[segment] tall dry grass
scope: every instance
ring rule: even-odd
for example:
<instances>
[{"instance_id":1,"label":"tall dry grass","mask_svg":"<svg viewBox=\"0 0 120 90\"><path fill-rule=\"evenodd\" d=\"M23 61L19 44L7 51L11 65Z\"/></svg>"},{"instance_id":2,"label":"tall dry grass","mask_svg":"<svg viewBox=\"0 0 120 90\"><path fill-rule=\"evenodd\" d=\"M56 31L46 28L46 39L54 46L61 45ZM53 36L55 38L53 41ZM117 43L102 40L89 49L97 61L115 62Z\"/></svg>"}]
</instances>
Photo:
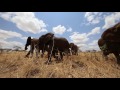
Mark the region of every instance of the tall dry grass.
<instances>
[{"instance_id":1,"label":"tall dry grass","mask_svg":"<svg viewBox=\"0 0 120 90\"><path fill-rule=\"evenodd\" d=\"M65 56L63 61L58 63L59 62L56 62L54 58L52 58L52 62L50 65L46 65L45 62L47 59L46 57L42 58L36 58L34 53L34 57L32 58L24 58L24 57L27 52L9 52L11 53L6 53L0 54L0 78L120 78L120 65L119 67L116 63L116 60L113 54L109 55L109 56L108 60L105 60L99 52L94 53L90 52L82 52L77 56L74 55L70 58L69 56L68 60L66 56Z\"/></svg>"}]
</instances>

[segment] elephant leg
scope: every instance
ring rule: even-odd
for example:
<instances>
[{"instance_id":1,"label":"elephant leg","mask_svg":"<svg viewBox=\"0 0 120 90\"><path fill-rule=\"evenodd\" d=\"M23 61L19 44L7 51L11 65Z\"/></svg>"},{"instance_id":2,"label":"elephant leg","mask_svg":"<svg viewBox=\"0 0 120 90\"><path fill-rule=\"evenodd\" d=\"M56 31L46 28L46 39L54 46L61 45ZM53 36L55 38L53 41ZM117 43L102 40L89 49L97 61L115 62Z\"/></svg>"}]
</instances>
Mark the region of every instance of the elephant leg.
<instances>
[{"instance_id":1,"label":"elephant leg","mask_svg":"<svg viewBox=\"0 0 120 90\"><path fill-rule=\"evenodd\" d=\"M30 49L31 57L32 59L33 55L34 47L32 45Z\"/></svg>"},{"instance_id":2,"label":"elephant leg","mask_svg":"<svg viewBox=\"0 0 120 90\"><path fill-rule=\"evenodd\" d=\"M73 52L70 48L67 52L67 57L70 56L74 55L73 54Z\"/></svg>"},{"instance_id":3,"label":"elephant leg","mask_svg":"<svg viewBox=\"0 0 120 90\"><path fill-rule=\"evenodd\" d=\"M29 57L30 53L30 50L27 54L26 56L25 54L25 57Z\"/></svg>"},{"instance_id":4,"label":"elephant leg","mask_svg":"<svg viewBox=\"0 0 120 90\"><path fill-rule=\"evenodd\" d=\"M72 54L73 56L73 51L69 49L67 55L67 59L71 59Z\"/></svg>"},{"instance_id":5,"label":"elephant leg","mask_svg":"<svg viewBox=\"0 0 120 90\"><path fill-rule=\"evenodd\" d=\"M62 61L63 59L63 54L64 53L60 52L60 57Z\"/></svg>"},{"instance_id":6,"label":"elephant leg","mask_svg":"<svg viewBox=\"0 0 120 90\"><path fill-rule=\"evenodd\" d=\"M78 57L78 52L76 54Z\"/></svg>"},{"instance_id":7,"label":"elephant leg","mask_svg":"<svg viewBox=\"0 0 120 90\"><path fill-rule=\"evenodd\" d=\"M77 50L75 54L78 56L78 53Z\"/></svg>"},{"instance_id":8,"label":"elephant leg","mask_svg":"<svg viewBox=\"0 0 120 90\"><path fill-rule=\"evenodd\" d=\"M36 48L35 52L36 50L36 57L39 58L38 54L39 52L40 51Z\"/></svg>"},{"instance_id":9,"label":"elephant leg","mask_svg":"<svg viewBox=\"0 0 120 90\"><path fill-rule=\"evenodd\" d=\"M50 64L51 62L52 54L50 50L48 53L48 60L44 63L46 64Z\"/></svg>"},{"instance_id":10,"label":"elephant leg","mask_svg":"<svg viewBox=\"0 0 120 90\"><path fill-rule=\"evenodd\" d=\"M56 54L54 50L53 52L52 55L55 59L56 57L56 55L54 54Z\"/></svg>"},{"instance_id":11,"label":"elephant leg","mask_svg":"<svg viewBox=\"0 0 120 90\"><path fill-rule=\"evenodd\" d=\"M70 47L68 53L70 53L70 57L72 54L72 49Z\"/></svg>"},{"instance_id":12,"label":"elephant leg","mask_svg":"<svg viewBox=\"0 0 120 90\"><path fill-rule=\"evenodd\" d=\"M103 54L102 52L102 55L103 59L108 60L108 56Z\"/></svg>"},{"instance_id":13,"label":"elephant leg","mask_svg":"<svg viewBox=\"0 0 120 90\"><path fill-rule=\"evenodd\" d=\"M40 54L40 49L38 45L36 47L35 45L36 57L39 58ZM34 50L33 49L33 51L34 51Z\"/></svg>"},{"instance_id":14,"label":"elephant leg","mask_svg":"<svg viewBox=\"0 0 120 90\"><path fill-rule=\"evenodd\" d=\"M44 54L44 50L42 50L41 58L42 57L43 59Z\"/></svg>"},{"instance_id":15,"label":"elephant leg","mask_svg":"<svg viewBox=\"0 0 120 90\"><path fill-rule=\"evenodd\" d=\"M114 53L115 56L117 60L117 64L119 64L120 66L120 57L119 53L115 52L117 53Z\"/></svg>"},{"instance_id":16,"label":"elephant leg","mask_svg":"<svg viewBox=\"0 0 120 90\"><path fill-rule=\"evenodd\" d=\"M54 48L51 44L48 51L48 59L46 63L49 64L53 61L50 60L52 59L52 55L54 50L53 51Z\"/></svg>"},{"instance_id":17,"label":"elephant leg","mask_svg":"<svg viewBox=\"0 0 120 90\"><path fill-rule=\"evenodd\" d=\"M53 57L57 59L55 60L59 60L60 59L59 50L57 49L58 50L53 50Z\"/></svg>"},{"instance_id":18,"label":"elephant leg","mask_svg":"<svg viewBox=\"0 0 120 90\"><path fill-rule=\"evenodd\" d=\"M33 55L33 51L31 51L31 56L30 56L32 59Z\"/></svg>"},{"instance_id":19,"label":"elephant leg","mask_svg":"<svg viewBox=\"0 0 120 90\"><path fill-rule=\"evenodd\" d=\"M65 56L65 53L63 51L63 56Z\"/></svg>"}]
</instances>

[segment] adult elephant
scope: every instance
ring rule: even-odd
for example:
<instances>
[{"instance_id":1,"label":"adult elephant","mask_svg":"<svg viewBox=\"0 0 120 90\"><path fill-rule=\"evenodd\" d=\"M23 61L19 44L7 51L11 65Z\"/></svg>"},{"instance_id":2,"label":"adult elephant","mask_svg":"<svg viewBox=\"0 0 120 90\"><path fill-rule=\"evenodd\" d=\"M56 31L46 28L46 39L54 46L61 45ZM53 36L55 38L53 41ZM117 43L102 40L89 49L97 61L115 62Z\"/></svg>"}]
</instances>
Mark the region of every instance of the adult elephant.
<instances>
[{"instance_id":1,"label":"adult elephant","mask_svg":"<svg viewBox=\"0 0 120 90\"><path fill-rule=\"evenodd\" d=\"M120 64L120 23L119 23L115 25L114 26L109 28L102 33L104 34L102 34L100 39L98 40L98 44L100 48L103 53L103 55L107 57L107 55L110 55L108 54L113 53L115 56L117 60L117 63Z\"/></svg>"},{"instance_id":2,"label":"adult elephant","mask_svg":"<svg viewBox=\"0 0 120 90\"><path fill-rule=\"evenodd\" d=\"M73 43L70 43L70 47L72 52L72 55L78 55L78 50L79 50L78 46Z\"/></svg>"},{"instance_id":3,"label":"adult elephant","mask_svg":"<svg viewBox=\"0 0 120 90\"><path fill-rule=\"evenodd\" d=\"M42 35L39 39L39 46L41 44L45 45L43 46L49 45L48 55L48 59L46 63L50 63L51 61L52 55L55 55L56 51L58 53L59 52L60 53L60 57L62 61L63 59L63 52L67 52L65 51L70 52L69 47L69 43L67 39L62 37L61 38L57 37L55 37L53 33L48 33L44 35Z\"/></svg>"},{"instance_id":4,"label":"adult elephant","mask_svg":"<svg viewBox=\"0 0 120 90\"><path fill-rule=\"evenodd\" d=\"M117 60L117 63L120 64L120 42L114 42L114 43L109 41L105 41L105 40L101 38L98 40L98 44L100 48L103 53L103 54L106 58L108 54L109 55L111 53L113 53L115 56Z\"/></svg>"},{"instance_id":5,"label":"adult elephant","mask_svg":"<svg viewBox=\"0 0 120 90\"><path fill-rule=\"evenodd\" d=\"M116 42L120 42L120 23L117 23L117 24L107 29L102 33L101 38L105 40L105 41Z\"/></svg>"},{"instance_id":6,"label":"adult elephant","mask_svg":"<svg viewBox=\"0 0 120 90\"><path fill-rule=\"evenodd\" d=\"M35 38L31 39L31 37L30 35L27 39L25 46L25 50L29 49L27 48L30 44L30 49L26 55L25 57L29 57L30 53L32 58L33 56L34 49L36 52L36 57L38 57L38 52L39 54L41 49L42 52L41 57L43 57L45 50L49 49L48 48L43 46L43 45L38 46L38 41L40 40ZM45 48L44 50L42 49Z\"/></svg>"}]
</instances>

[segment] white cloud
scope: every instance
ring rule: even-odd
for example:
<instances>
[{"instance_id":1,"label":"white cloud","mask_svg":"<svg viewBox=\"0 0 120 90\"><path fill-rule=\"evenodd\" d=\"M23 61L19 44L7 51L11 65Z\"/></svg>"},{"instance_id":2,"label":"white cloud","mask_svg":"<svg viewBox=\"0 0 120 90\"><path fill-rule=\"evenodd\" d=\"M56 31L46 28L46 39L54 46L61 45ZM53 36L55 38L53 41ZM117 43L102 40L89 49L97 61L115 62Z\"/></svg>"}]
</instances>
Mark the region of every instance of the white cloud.
<instances>
[{"instance_id":1,"label":"white cloud","mask_svg":"<svg viewBox=\"0 0 120 90\"><path fill-rule=\"evenodd\" d=\"M67 30L67 32L72 32L72 28L70 26Z\"/></svg>"},{"instance_id":2,"label":"white cloud","mask_svg":"<svg viewBox=\"0 0 120 90\"><path fill-rule=\"evenodd\" d=\"M87 26L89 24L96 24L100 22L101 18L102 12L86 12L84 17L86 18L87 24L86 22Z\"/></svg>"},{"instance_id":3,"label":"white cloud","mask_svg":"<svg viewBox=\"0 0 120 90\"><path fill-rule=\"evenodd\" d=\"M98 40L93 40L92 42L88 44L89 50L94 50L92 49L96 50L100 50L98 46Z\"/></svg>"},{"instance_id":4,"label":"white cloud","mask_svg":"<svg viewBox=\"0 0 120 90\"><path fill-rule=\"evenodd\" d=\"M55 27L53 27L53 31L55 34L59 34L62 35L66 30L67 29L63 26L59 25Z\"/></svg>"},{"instance_id":5,"label":"white cloud","mask_svg":"<svg viewBox=\"0 0 120 90\"><path fill-rule=\"evenodd\" d=\"M96 28L92 29L93 30L86 35L89 35L87 36L96 34L100 33L100 27L94 27Z\"/></svg>"},{"instance_id":6,"label":"white cloud","mask_svg":"<svg viewBox=\"0 0 120 90\"><path fill-rule=\"evenodd\" d=\"M93 46L97 45L98 40L93 40L92 42L87 45L89 45Z\"/></svg>"},{"instance_id":7,"label":"white cloud","mask_svg":"<svg viewBox=\"0 0 120 90\"><path fill-rule=\"evenodd\" d=\"M26 41L28 37L20 37L21 39Z\"/></svg>"},{"instance_id":8,"label":"white cloud","mask_svg":"<svg viewBox=\"0 0 120 90\"><path fill-rule=\"evenodd\" d=\"M91 14L92 16L92 12L86 12L85 15L86 18L90 16Z\"/></svg>"},{"instance_id":9,"label":"white cloud","mask_svg":"<svg viewBox=\"0 0 120 90\"><path fill-rule=\"evenodd\" d=\"M39 32L48 32L48 30L47 29L43 29Z\"/></svg>"},{"instance_id":10,"label":"white cloud","mask_svg":"<svg viewBox=\"0 0 120 90\"><path fill-rule=\"evenodd\" d=\"M81 47L79 48L83 51L89 50L89 48L87 44L85 44Z\"/></svg>"},{"instance_id":11,"label":"white cloud","mask_svg":"<svg viewBox=\"0 0 120 90\"><path fill-rule=\"evenodd\" d=\"M24 36L19 33L11 31L4 30L0 29L0 49L1 47L4 48L11 48L12 50L13 46L18 46L22 47L23 50L24 48L24 47L23 43L22 43L18 41L10 41L7 39L14 38L19 38L25 41L27 40L27 37L22 37Z\"/></svg>"},{"instance_id":12,"label":"white cloud","mask_svg":"<svg viewBox=\"0 0 120 90\"><path fill-rule=\"evenodd\" d=\"M70 36L69 36L73 43L78 44L76 45L81 44L82 44L88 41L90 39L88 38L86 33L83 33L81 34L77 32L72 32L74 33Z\"/></svg>"},{"instance_id":13,"label":"white cloud","mask_svg":"<svg viewBox=\"0 0 120 90\"><path fill-rule=\"evenodd\" d=\"M22 37L22 35L16 32L8 31L0 29L0 39L6 39L16 37Z\"/></svg>"},{"instance_id":14,"label":"white cloud","mask_svg":"<svg viewBox=\"0 0 120 90\"><path fill-rule=\"evenodd\" d=\"M12 14L14 13L12 12L0 12L0 17L6 20L10 21L11 15Z\"/></svg>"},{"instance_id":15,"label":"white cloud","mask_svg":"<svg viewBox=\"0 0 120 90\"><path fill-rule=\"evenodd\" d=\"M16 38L17 37L21 39L26 40L27 38L28 37L24 37L19 33L11 31L8 31L0 29L0 40L5 40L9 38Z\"/></svg>"},{"instance_id":16,"label":"white cloud","mask_svg":"<svg viewBox=\"0 0 120 90\"><path fill-rule=\"evenodd\" d=\"M48 31L44 28L46 28L46 24L41 20L40 20L37 18L36 18L34 13L32 12L9 12L5 13L0 13L0 17L1 17L6 20L10 21L16 24L17 27L21 30L25 32L30 32L36 34L37 33L44 32Z\"/></svg>"},{"instance_id":17,"label":"white cloud","mask_svg":"<svg viewBox=\"0 0 120 90\"><path fill-rule=\"evenodd\" d=\"M97 43L97 40L92 41L92 43L87 44L88 40L90 39L89 36L94 35L100 33L100 27L95 27L95 28L90 31L91 32L86 33L72 32L74 33L70 36L69 36L71 40L71 42L75 43L78 47L79 46L82 51L89 50L95 49L94 48L94 46L96 50L99 50Z\"/></svg>"},{"instance_id":18,"label":"white cloud","mask_svg":"<svg viewBox=\"0 0 120 90\"><path fill-rule=\"evenodd\" d=\"M89 50L94 50L92 49L96 50L100 50L99 49L98 45L94 46L91 46L87 44L84 44L80 46L80 50L84 51Z\"/></svg>"},{"instance_id":19,"label":"white cloud","mask_svg":"<svg viewBox=\"0 0 120 90\"><path fill-rule=\"evenodd\" d=\"M0 40L0 46L3 48L9 48L13 49L14 46L18 46L22 47L23 50L24 46L21 42L16 41L12 41Z\"/></svg>"},{"instance_id":20,"label":"white cloud","mask_svg":"<svg viewBox=\"0 0 120 90\"><path fill-rule=\"evenodd\" d=\"M113 26L114 25L120 20L120 12L116 12L109 15L106 15L104 21L105 19L105 25L101 28L106 29Z\"/></svg>"},{"instance_id":21,"label":"white cloud","mask_svg":"<svg viewBox=\"0 0 120 90\"><path fill-rule=\"evenodd\" d=\"M57 34L61 35L66 32L72 32L72 28L70 27L67 29L65 26L59 25L55 27L52 28L54 29L52 29L55 34Z\"/></svg>"},{"instance_id":22,"label":"white cloud","mask_svg":"<svg viewBox=\"0 0 120 90\"><path fill-rule=\"evenodd\" d=\"M82 45L80 48L82 51L91 50L95 50L99 51L100 50L97 43L99 41L97 40L93 40L92 42L87 44L87 43Z\"/></svg>"}]
</instances>

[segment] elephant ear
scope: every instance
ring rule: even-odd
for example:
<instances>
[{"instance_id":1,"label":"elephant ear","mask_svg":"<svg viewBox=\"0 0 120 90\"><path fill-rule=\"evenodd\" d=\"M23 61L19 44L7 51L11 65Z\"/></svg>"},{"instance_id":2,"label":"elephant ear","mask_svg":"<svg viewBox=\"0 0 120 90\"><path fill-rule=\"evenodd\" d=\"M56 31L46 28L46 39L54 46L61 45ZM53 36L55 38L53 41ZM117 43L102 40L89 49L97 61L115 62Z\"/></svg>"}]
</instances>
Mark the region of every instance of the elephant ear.
<instances>
[{"instance_id":1,"label":"elephant ear","mask_svg":"<svg viewBox=\"0 0 120 90\"><path fill-rule=\"evenodd\" d=\"M39 37L39 43L38 41L39 45L43 45L45 42L44 38L45 40L45 35L41 35L43 36Z\"/></svg>"},{"instance_id":2,"label":"elephant ear","mask_svg":"<svg viewBox=\"0 0 120 90\"><path fill-rule=\"evenodd\" d=\"M53 38L54 34L52 33L48 33L44 36L47 38Z\"/></svg>"},{"instance_id":3,"label":"elephant ear","mask_svg":"<svg viewBox=\"0 0 120 90\"><path fill-rule=\"evenodd\" d=\"M30 35L27 39L27 41L25 45L25 50L29 49L27 48L31 43L31 39Z\"/></svg>"},{"instance_id":4,"label":"elephant ear","mask_svg":"<svg viewBox=\"0 0 120 90\"><path fill-rule=\"evenodd\" d=\"M25 44L30 45L31 43L31 37L30 35L27 39L27 43Z\"/></svg>"},{"instance_id":5,"label":"elephant ear","mask_svg":"<svg viewBox=\"0 0 120 90\"><path fill-rule=\"evenodd\" d=\"M49 40L50 42L54 36L54 34L52 33L48 33L44 35L42 35L39 39L39 45L43 44L41 45L45 44L48 44Z\"/></svg>"},{"instance_id":6,"label":"elephant ear","mask_svg":"<svg viewBox=\"0 0 120 90\"><path fill-rule=\"evenodd\" d=\"M53 39L54 35L53 33L48 33L45 35L45 39L46 43L47 43Z\"/></svg>"},{"instance_id":7,"label":"elephant ear","mask_svg":"<svg viewBox=\"0 0 120 90\"><path fill-rule=\"evenodd\" d=\"M73 48L74 47L74 43L70 43L70 47Z\"/></svg>"}]
</instances>

